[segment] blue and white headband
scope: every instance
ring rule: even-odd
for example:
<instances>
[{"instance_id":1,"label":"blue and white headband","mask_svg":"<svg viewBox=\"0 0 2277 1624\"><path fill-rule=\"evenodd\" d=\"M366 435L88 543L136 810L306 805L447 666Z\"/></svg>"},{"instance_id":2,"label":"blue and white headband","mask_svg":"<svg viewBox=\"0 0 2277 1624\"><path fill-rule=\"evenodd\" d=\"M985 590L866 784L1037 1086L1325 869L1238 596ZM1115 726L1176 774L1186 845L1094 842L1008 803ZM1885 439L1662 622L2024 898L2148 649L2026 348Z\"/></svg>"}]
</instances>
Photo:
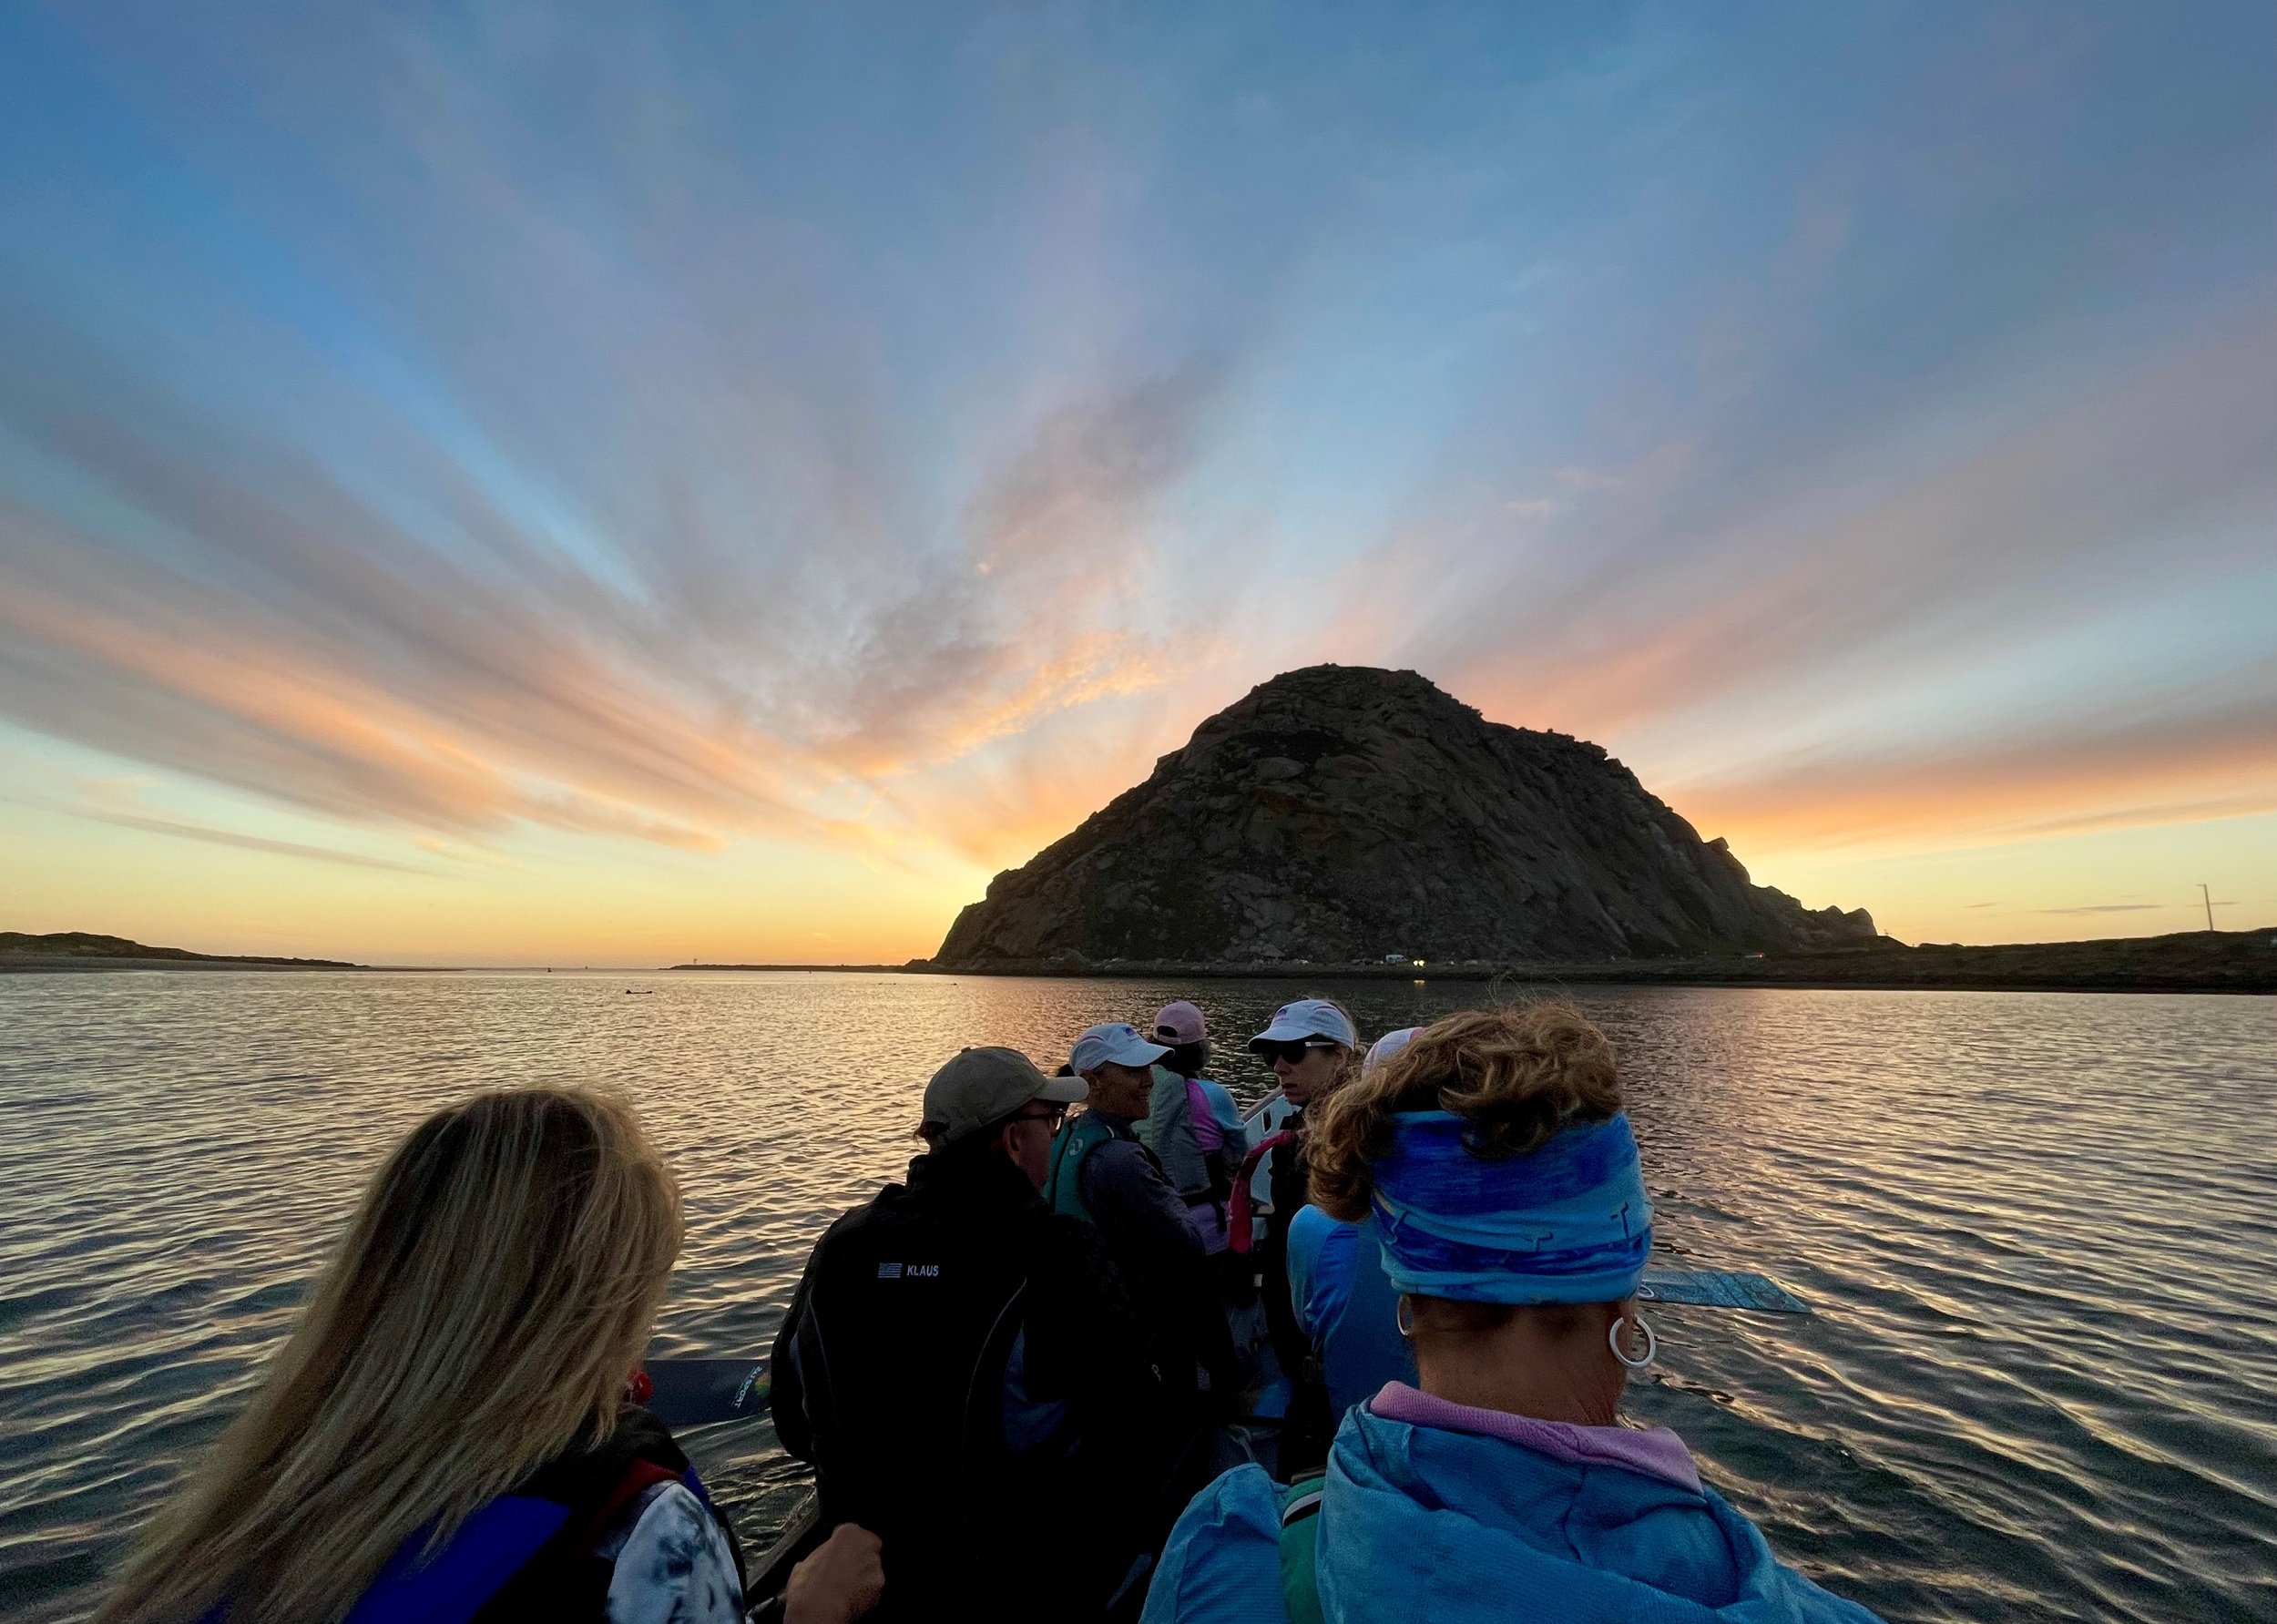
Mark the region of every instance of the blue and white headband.
<instances>
[{"instance_id":1,"label":"blue and white headband","mask_svg":"<svg viewBox=\"0 0 2277 1624\"><path fill-rule=\"evenodd\" d=\"M1532 1153L1499 1159L1480 1159L1464 1146L1465 1119L1449 1112L1395 1113L1393 1149L1371 1164L1374 1189L1371 1217L1390 1281L1400 1293L1516 1304L1615 1302L1634 1294L1649 1252L1651 1214L1633 1133L1626 1115L1566 1129Z\"/></svg>"}]
</instances>

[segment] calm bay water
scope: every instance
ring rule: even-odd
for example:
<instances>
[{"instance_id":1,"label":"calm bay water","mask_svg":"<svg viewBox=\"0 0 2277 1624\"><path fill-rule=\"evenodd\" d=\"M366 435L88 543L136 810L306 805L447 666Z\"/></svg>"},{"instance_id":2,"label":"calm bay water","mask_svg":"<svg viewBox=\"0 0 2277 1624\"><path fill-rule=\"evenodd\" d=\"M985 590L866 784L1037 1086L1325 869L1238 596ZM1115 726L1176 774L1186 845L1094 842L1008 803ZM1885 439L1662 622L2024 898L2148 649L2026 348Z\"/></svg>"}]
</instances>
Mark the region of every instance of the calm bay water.
<instances>
[{"instance_id":1,"label":"calm bay water","mask_svg":"<svg viewBox=\"0 0 2277 1624\"><path fill-rule=\"evenodd\" d=\"M1809 1321L1662 1309L1662 1364L1630 1409L1686 1436L1709 1478L1759 1520L1780 1552L1894 1620L2277 1619L2277 1005L2213 997L1593 988L1578 999L1620 1042L1668 1261L1770 1272L1818 1307ZM1237 1042L1297 986L799 975L0 975L0 1614L38 1620L83 1615L122 1542L236 1404L378 1156L426 1110L476 1085L545 1079L609 1080L635 1093L684 1180L689 1238L659 1333L662 1353L762 1353L814 1236L905 1162L922 1080L962 1042L1006 1042L1054 1063L1080 1027L1190 995ZM761 1422L697 1434L690 1448L753 1538L779 1522L801 1479ZM1339 988L1369 1036L1484 997L1477 985L1373 983ZM1218 1074L1251 1099L1267 1083L1246 1057L1227 1054Z\"/></svg>"}]
</instances>

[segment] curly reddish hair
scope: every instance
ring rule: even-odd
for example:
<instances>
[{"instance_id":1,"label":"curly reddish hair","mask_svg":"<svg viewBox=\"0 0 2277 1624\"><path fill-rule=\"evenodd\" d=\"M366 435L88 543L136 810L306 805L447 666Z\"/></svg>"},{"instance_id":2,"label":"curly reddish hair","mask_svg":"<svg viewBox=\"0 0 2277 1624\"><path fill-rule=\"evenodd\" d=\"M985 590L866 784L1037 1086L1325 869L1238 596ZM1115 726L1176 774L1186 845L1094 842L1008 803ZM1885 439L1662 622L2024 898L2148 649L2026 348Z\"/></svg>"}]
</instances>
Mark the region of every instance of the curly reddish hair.
<instances>
[{"instance_id":1,"label":"curly reddish hair","mask_svg":"<svg viewBox=\"0 0 2277 1624\"><path fill-rule=\"evenodd\" d=\"M1329 1094L1306 1137L1311 1200L1334 1218L1353 1222L1366 1218L1374 1187L1370 1162L1390 1152L1394 1113L1439 1109L1465 1118L1465 1148L1485 1159L1500 1159L1532 1152L1568 1125L1609 1119L1624 1108L1614 1047L1602 1031L1570 1004L1548 1003L1457 1012L1424 1029L1400 1052L1366 1077Z\"/></svg>"}]
</instances>

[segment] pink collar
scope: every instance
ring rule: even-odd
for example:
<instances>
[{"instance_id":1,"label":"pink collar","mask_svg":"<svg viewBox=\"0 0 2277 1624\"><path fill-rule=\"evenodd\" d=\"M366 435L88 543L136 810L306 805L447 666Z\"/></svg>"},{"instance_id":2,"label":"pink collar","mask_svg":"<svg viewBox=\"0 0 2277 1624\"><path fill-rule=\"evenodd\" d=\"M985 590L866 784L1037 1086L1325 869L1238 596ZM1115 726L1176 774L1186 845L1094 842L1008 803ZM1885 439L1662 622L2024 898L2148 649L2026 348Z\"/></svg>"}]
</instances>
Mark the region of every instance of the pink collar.
<instances>
[{"instance_id":1,"label":"pink collar","mask_svg":"<svg viewBox=\"0 0 2277 1624\"><path fill-rule=\"evenodd\" d=\"M1569 1465L1615 1466L1657 1477L1695 1493L1703 1492L1697 1468L1683 1441L1669 1429L1581 1425L1537 1419L1452 1403L1394 1381L1386 1384L1367 1405L1373 1415L1406 1424L1501 1438Z\"/></svg>"}]
</instances>

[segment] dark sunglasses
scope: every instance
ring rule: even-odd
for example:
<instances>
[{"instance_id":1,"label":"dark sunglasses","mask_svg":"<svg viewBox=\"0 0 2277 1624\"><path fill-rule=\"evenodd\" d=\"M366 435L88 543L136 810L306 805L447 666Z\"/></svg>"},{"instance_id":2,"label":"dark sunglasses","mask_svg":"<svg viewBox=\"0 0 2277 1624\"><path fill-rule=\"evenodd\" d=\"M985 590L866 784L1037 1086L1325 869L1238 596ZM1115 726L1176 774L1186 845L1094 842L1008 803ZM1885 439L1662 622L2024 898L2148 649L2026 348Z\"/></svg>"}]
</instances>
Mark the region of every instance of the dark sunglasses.
<instances>
[{"instance_id":1,"label":"dark sunglasses","mask_svg":"<svg viewBox=\"0 0 2277 1624\"><path fill-rule=\"evenodd\" d=\"M1329 1040L1302 1040L1286 1042L1258 1042L1251 1046L1268 1067L1284 1059L1292 1065L1302 1064L1309 1050L1332 1048L1339 1046Z\"/></svg>"},{"instance_id":2,"label":"dark sunglasses","mask_svg":"<svg viewBox=\"0 0 2277 1624\"><path fill-rule=\"evenodd\" d=\"M1010 1119L1016 1122L1025 1121L1041 1121L1052 1123L1056 1128L1064 1121L1067 1112L1065 1106L1052 1106L1043 1109L1025 1110L1015 1113Z\"/></svg>"}]
</instances>

